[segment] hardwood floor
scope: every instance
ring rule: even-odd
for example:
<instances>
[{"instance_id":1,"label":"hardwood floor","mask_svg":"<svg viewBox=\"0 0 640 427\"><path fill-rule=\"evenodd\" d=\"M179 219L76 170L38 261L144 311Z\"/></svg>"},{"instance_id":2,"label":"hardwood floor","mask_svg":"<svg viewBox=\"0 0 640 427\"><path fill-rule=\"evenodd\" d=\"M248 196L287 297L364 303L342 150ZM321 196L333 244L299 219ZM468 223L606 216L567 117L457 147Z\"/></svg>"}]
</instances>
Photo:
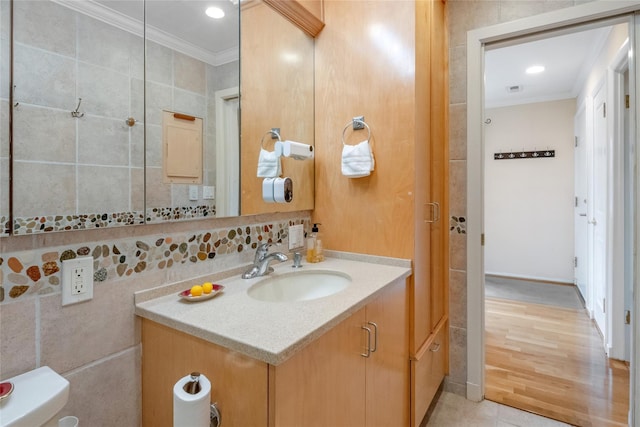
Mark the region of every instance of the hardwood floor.
<instances>
[{"instance_id":1,"label":"hardwood floor","mask_svg":"<svg viewBox=\"0 0 640 427\"><path fill-rule=\"evenodd\" d=\"M601 337L584 311L501 299L487 298L485 303L486 381L485 397L490 400L579 426L627 426L627 419L629 395L629 368L624 362L608 360L604 352Z\"/></svg>"}]
</instances>

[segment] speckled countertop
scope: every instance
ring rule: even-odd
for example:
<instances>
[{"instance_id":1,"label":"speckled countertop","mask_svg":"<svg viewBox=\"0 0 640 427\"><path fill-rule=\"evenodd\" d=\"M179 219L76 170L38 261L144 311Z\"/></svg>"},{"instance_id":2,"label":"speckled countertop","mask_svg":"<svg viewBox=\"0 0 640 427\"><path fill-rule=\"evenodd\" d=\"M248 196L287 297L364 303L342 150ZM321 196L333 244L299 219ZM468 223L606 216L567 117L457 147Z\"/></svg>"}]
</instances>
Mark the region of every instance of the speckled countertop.
<instances>
[{"instance_id":1,"label":"speckled countertop","mask_svg":"<svg viewBox=\"0 0 640 427\"><path fill-rule=\"evenodd\" d=\"M135 313L139 316L200 338L273 365L281 364L299 350L339 323L374 299L383 288L392 283L403 280L411 274L411 264L410 260L362 255L331 251L325 251L326 258L324 262L313 264L303 263L303 270L331 270L349 274L353 282L345 289L333 295L309 301L289 302L264 302L253 299L246 293L249 287L267 278L292 272L291 262L272 265L276 271L268 276L246 280L240 278L240 274L246 267L223 274L202 277L184 282L172 284L136 293L135 298ZM211 299L199 302L187 302L178 297L178 292L203 281L210 281L224 285L225 289L221 294Z\"/></svg>"}]
</instances>

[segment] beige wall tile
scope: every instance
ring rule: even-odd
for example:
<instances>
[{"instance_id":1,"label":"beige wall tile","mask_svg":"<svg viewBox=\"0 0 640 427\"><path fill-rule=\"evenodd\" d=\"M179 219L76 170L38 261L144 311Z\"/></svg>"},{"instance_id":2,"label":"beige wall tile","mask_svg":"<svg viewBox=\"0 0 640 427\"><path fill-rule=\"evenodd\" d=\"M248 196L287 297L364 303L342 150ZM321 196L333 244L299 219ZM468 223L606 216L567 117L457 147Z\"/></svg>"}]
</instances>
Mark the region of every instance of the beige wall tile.
<instances>
[{"instance_id":1,"label":"beige wall tile","mask_svg":"<svg viewBox=\"0 0 640 427\"><path fill-rule=\"evenodd\" d=\"M78 417L80 426L140 426L141 416L140 351L138 347L134 347L123 352L74 372L66 376L70 383L69 402L61 412L59 416L72 415Z\"/></svg>"},{"instance_id":2,"label":"beige wall tile","mask_svg":"<svg viewBox=\"0 0 640 427\"><path fill-rule=\"evenodd\" d=\"M466 262L467 258L466 253L466 244L467 234L460 234L454 231L450 232L450 269L457 270L466 271Z\"/></svg>"},{"instance_id":3,"label":"beige wall tile","mask_svg":"<svg viewBox=\"0 0 640 427\"><path fill-rule=\"evenodd\" d=\"M466 329L467 325L467 291L466 272L457 270L450 270L449 277L449 317L451 326Z\"/></svg>"},{"instance_id":4,"label":"beige wall tile","mask_svg":"<svg viewBox=\"0 0 640 427\"><path fill-rule=\"evenodd\" d=\"M5 379L36 368L36 298L29 298L24 301L17 301L0 305L0 379ZM4 298L10 298L6 294Z\"/></svg>"},{"instance_id":5,"label":"beige wall tile","mask_svg":"<svg viewBox=\"0 0 640 427\"><path fill-rule=\"evenodd\" d=\"M128 166L130 153L129 146L129 127L124 123L124 118L111 119L87 116L78 122L78 164L102 165L119 166Z\"/></svg>"},{"instance_id":6,"label":"beige wall tile","mask_svg":"<svg viewBox=\"0 0 640 427\"><path fill-rule=\"evenodd\" d=\"M80 213L95 212L124 212L130 210L129 202L130 176L128 167L110 167L88 166L78 166L78 209Z\"/></svg>"},{"instance_id":7,"label":"beige wall tile","mask_svg":"<svg viewBox=\"0 0 640 427\"><path fill-rule=\"evenodd\" d=\"M94 289L94 298L87 302L61 307L61 295L57 294L41 298L41 364L49 366L58 372L66 372L92 362L110 354L116 353L136 344L135 338L133 294L134 287L131 279L113 283L95 284Z\"/></svg>"},{"instance_id":8,"label":"beige wall tile","mask_svg":"<svg viewBox=\"0 0 640 427\"><path fill-rule=\"evenodd\" d=\"M455 160L450 162L450 184L449 207L451 215L458 216L466 216L466 193L467 189L466 180L466 172L467 162L463 160Z\"/></svg>"},{"instance_id":9,"label":"beige wall tile","mask_svg":"<svg viewBox=\"0 0 640 427\"><path fill-rule=\"evenodd\" d=\"M64 214L75 213L75 167L71 165L65 165L34 163L14 162L13 174L14 182L14 215L20 217L26 217L51 214ZM47 206L49 211L43 212L42 206Z\"/></svg>"},{"instance_id":10,"label":"beige wall tile","mask_svg":"<svg viewBox=\"0 0 640 427\"><path fill-rule=\"evenodd\" d=\"M450 104L466 103L466 91L467 87L466 70L466 46L460 46L449 49L449 98Z\"/></svg>"},{"instance_id":11,"label":"beige wall tile","mask_svg":"<svg viewBox=\"0 0 640 427\"><path fill-rule=\"evenodd\" d=\"M466 348L467 332L466 328L450 327L449 334L449 338L450 342L449 347L449 380L451 383L462 384L466 385L467 379L467 365Z\"/></svg>"},{"instance_id":12,"label":"beige wall tile","mask_svg":"<svg viewBox=\"0 0 640 427\"><path fill-rule=\"evenodd\" d=\"M69 8L52 2L35 2L14 2L14 35L15 41L67 56L74 57L76 53L76 13Z\"/></svg>"},{"instance_id":13,"label":"beige wall tile","mask_svg":"<svg viewBox=\"0 0 640 427\"><path fill-rule=\"evenodd\" d=\"M174 52L174 82L176 87L203 95L206 93L206 70L205 63L177 52Z\"/></svg>"},{"instance_id":14,"label":"beige wall tile","mask_svg":"<svg viewBox=\"0 0 640 427\"><path fill-rule=\"evenodd\" d=\"M499 11L502 2L489 0L452 0L448 2L449 10L449 44L453 47L464 46L466 42L467 31L474 29L495 24L499 22ZM519 1L515 3L527 3Z\"/></svg>"},{"instance_id":15,"label":"beige wall tile","mask_svg":"<svg viewBox=\"0 0 640 427\"><path fill-rule=\"evenodd\" d=\"M502 1L500 5L499 22L506 22L543 13L574 6L574 0L555 0L551 1L545 0L529 0L527 1Z\"/></svg>"},{"instance_id":16,"label":"beige wall tile","mask_svg":"<svg viewBox=\"0 0 640 427\"><path fill-rule=\"evenodd\" d=\"M76 123L68 112L46 108L42 108L26 105L22 105L14 110L13 121L14 158L18 160L56 162L74 162L76 158Z\"/></svg>"},{"instance_id":17,"label":"beige wall tile","mask_svg":"<svg viewBox=\"0 0 640 427\"><path fill-rule=\"evenodd\" d=\"M140 38L116 27L83 14L78 14L78 59L81 61L107 68L128 75L130 68L130 50L129 46L133 40ZM140 12L144 11L141 4Z\"/></svg>"},{"instance_id":18,"label":"beige wall tile","mask_svg":"<svg viewBox=\"0 0 640 427\"><path fill-rule=\"evenodd\" d=\"M452 104L449 108L449 136L450 160L465 160L467 155L467 141L467 120L466 103L459 104Z\"/></svg>"}]
</instances>

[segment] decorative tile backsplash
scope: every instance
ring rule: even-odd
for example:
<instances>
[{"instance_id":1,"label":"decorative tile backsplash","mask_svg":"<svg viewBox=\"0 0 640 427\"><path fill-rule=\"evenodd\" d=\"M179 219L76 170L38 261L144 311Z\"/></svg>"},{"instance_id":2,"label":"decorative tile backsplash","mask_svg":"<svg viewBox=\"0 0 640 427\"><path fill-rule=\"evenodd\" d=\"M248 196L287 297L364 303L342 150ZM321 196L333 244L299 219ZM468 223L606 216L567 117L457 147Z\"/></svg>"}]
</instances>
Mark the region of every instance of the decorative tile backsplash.
<instances>
[{"instance_id":1,"label":"decorative tile backsplash","mask_svg":"<svg viewBox=\"0 0 640 427\"><path fill-rule=\"evenodd\" d=\"M92 256L94 260L94 282L104 282L159 269L167 269L187 263L205 262L224 255L241 253L246 250L253 251L260 242L280 242L288 238L288 225L305 224L305 230L309 228L309 219L293 219L272 223L265 223L201 231L186 234L154 235L117 241L91 242L90 244L71 247L58 247L4 254L0 257L0 303L35 295L41 295L60 292L62 260L85 256Z\"/></svg>"}]
</instances>

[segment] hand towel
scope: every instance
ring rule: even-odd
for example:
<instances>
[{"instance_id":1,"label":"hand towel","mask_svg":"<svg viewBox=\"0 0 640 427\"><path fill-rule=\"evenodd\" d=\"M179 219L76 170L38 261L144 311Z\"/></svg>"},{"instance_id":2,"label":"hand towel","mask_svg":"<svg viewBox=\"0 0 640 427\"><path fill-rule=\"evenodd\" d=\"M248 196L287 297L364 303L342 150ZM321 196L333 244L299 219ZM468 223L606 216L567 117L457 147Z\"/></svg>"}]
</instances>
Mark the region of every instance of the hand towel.
<instances>
[{"instance_id":1,"label":"hand towel","mask_svg":"<svg viewBox=\"0 0 640 427\"><path fill-rule=\"evenodd\" d=\"M277 177L281 175L281 167L280 156L274 151L268 151L261 148L259 156L257 172L257 177L268 178Z\"/></svg>"},{"instance_id":2,"label":"hand towel","mask_svg":"<svg viewBox=\"0 0 640 427\"><path fill-rule=\"evenodd\" d=\"M356 178L369 176L374 169L374 158L368 139L356 145L344 145L342 153L342 174L350 178Z\"/></svg>"}]
</instances>

